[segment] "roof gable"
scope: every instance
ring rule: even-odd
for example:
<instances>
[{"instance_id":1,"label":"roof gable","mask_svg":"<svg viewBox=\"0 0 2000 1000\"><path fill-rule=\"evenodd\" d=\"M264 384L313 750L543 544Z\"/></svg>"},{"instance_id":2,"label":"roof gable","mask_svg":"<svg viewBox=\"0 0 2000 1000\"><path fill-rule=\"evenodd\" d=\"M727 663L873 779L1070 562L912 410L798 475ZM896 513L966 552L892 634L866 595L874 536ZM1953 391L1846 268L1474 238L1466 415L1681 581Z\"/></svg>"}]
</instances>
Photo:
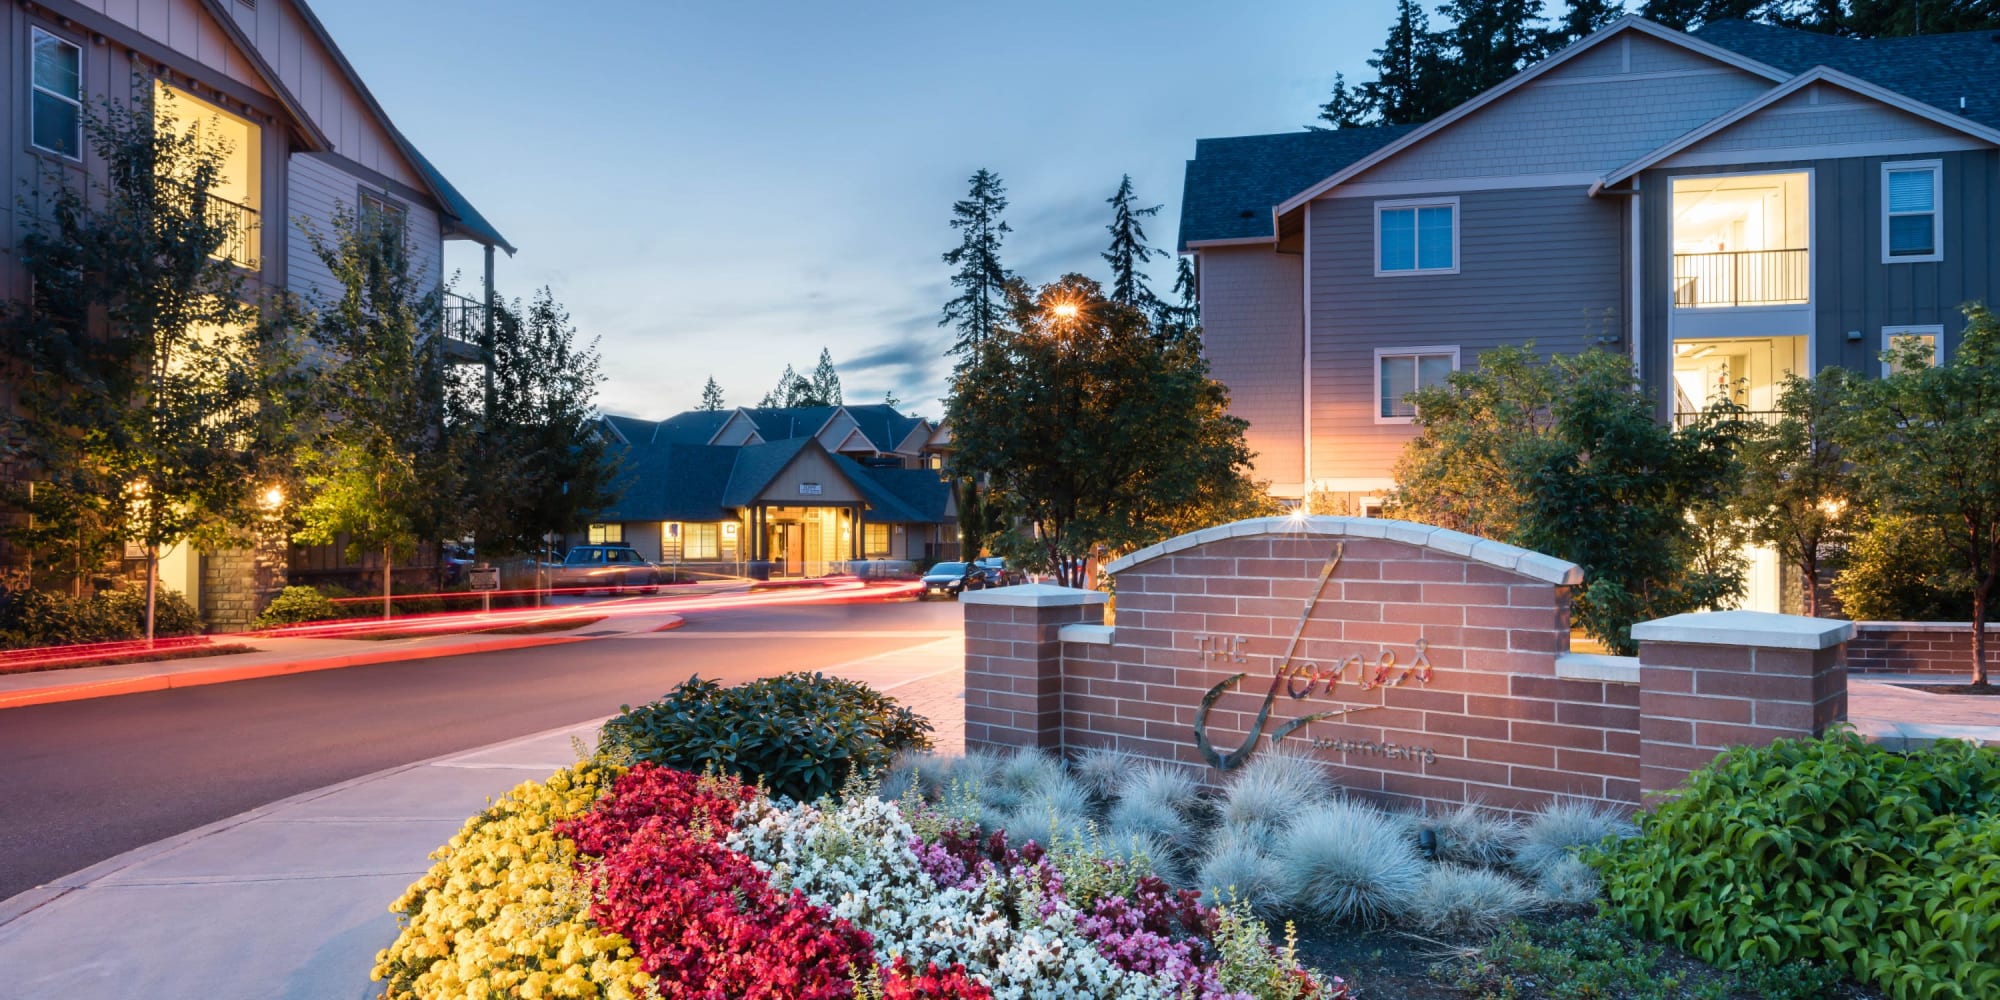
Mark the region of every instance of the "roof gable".
<instances>
[{"instance_id":1,"label":"roof gable","mask_svg":"<svg viewBox=\"0 0 2000 1000\"><path fill-rule=\"evenodd\" d=\"M2000 46L1992 30L1874 39L1845 38L1744 21L1726 20L1708 23L1694 33L1697 38L1765 62L1797 75L1822 65L1933 108L2000 129L2000 90L1993 85L2000 77Z\"/></svg>"},{"instance_id":2,"label":"roof gable","mask_svg":"<svg viewBox=\"0 0 2000 1000\"><path fill-rule=\"evenodd\" d=\"M1270 206L1413 130L1413 126L1387 126L1233 137L1198 139L1195 158L1187 161L1178 238L1179 247L1267 241L1272 237Z\"/></svg>"}]
</instances>

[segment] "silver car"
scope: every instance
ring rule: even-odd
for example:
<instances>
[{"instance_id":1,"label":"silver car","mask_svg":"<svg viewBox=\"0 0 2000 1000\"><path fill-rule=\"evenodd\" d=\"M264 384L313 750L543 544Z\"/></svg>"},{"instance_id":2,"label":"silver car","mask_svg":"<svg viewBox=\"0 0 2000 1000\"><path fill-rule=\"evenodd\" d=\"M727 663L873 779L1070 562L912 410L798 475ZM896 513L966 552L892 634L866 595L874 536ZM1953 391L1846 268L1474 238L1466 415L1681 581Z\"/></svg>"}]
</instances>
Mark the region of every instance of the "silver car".
<instances>
[{"instance_id":1,"label":"silver car","mask_svg":"<svg viewBox=\"0 0 2000 1000\"><path fill-rule=\"evenodd\" d=\"M665 574L658 566L644 559L636 550L624 545L584 545L571 548L554 577L553 587L559 590L614 590L636 587L648 593L658 589Z\"/></svg>"}]
</instances>

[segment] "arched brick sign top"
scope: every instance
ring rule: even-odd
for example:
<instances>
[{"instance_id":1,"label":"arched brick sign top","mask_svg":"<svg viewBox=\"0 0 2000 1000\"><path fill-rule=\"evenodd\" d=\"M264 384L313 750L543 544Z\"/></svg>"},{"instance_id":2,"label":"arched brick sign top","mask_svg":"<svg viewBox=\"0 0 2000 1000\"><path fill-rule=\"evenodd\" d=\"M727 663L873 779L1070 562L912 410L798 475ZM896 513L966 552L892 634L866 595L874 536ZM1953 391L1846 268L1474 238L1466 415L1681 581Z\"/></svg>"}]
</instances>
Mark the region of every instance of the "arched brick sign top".
<instances>
[{"instance_id":1,"label":"arched brick sign top","mask_svg":"<svg viewBox=\"0 0 2000 1000\"><path fill-rule=\"evenodd\" d=\"M1115 575L1160 558L1232 539L1278 539L1325 538L1384 540L1402 543L1488 567L1511 571L1530 580L1571 587L1582 582L1582 569L1572 563L1518 547L1443 528L1393 519L1333 516L1291 516L1250 519L1182 535L1132 553L1104 565L1105 572Z\"/></svg>"}]
</instances>

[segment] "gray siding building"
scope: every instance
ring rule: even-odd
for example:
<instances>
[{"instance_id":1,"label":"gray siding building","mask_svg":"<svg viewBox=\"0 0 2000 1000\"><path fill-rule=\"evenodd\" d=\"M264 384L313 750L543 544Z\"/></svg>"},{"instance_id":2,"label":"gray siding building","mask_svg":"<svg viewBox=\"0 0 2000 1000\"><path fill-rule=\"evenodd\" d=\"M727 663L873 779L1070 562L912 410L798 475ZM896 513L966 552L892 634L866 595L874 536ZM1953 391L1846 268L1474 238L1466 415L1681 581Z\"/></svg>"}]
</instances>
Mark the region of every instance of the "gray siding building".
<instances>
[{"instance_id":1,"label":"gray siding building","mask_svg":"<svg viewBox=\"0 0 2000 1000\"><path fill-rule=\"evenodd\" d=\"M2000 291L2000 211L1993 194L2000 172L2000 43L1991 32L1859 41L1727 20L1686 35L1633 16L1621 19L1426 125L1199 140L1187 168L1179 246L1196 259L1206 349L1238 415L1248 419L1257 472L1280 498L1331 495L1363 514L1391 487L1394 463L1414 431L1405 394L1469 366L1497 345L1531 343L1545 355L1598 348L1630 354L1665 420L1688 419L1726 392L1753 411L1772 409L1782 377L1835 364L1873 373L1883 349L1902 338L1919 338L1946 358L1964 326L1959 307ZM1769 605L1777 589L1775 560L1754 563L1751 605Z\"/></svg>"}]
</instances>

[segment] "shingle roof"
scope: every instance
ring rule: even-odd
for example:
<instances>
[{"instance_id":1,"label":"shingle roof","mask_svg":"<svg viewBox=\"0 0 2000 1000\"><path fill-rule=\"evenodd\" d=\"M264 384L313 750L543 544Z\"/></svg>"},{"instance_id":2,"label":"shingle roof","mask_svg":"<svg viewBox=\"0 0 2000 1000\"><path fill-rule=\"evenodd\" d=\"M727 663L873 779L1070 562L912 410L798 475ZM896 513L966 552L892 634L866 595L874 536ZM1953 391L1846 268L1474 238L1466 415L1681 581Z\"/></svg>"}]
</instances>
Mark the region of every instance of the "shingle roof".
<instances>
[{"instance_id":1,"label":"shingle roof","mask_svg":"<svg viewBox=\"0 0 2000 1000\"><path fill-rule=\"evenodd\" d=\"M1942 110L2000 129L2000 96L1994 84L2000 83L2000 32L1982 31L1894 38L1851 39L1745 21L1726 20L1709 23L1692 33L1702 40L1797 75L1821 64Z\"/></svg>"},{"instance_id":2,"label":"shingle roof","mask_svg":"<svg viewBox=\"0 0 2000 1000\"><path fill-rule=\"evenodd\" d=\"M617 435L632 444L649 444L656 432L657 422L632 417L609 414L603 414L602 419L609 426L614 429Z\"/></svg>"},{"instance_id":3,"label":"shingle roof","mask_svg":"<svg viewBox=\"0 0 2000 1000\"><path fill-rule=\"evenodd\" d=\"M655 439L663 443L694 445L706 444L733 414L732 410L719 410L709 411L697 410L684 412L657 423L654 433Z\"/></svg>"},{"instance_id":4,"label":"shingle roof","mask_svg":"<svg viewBox=\"0 0 2000 1000\"><path fill-rule=\"evenodd\" d=\"M945 519L950 501L950 489L935 470L921 469L863 467L843 457L844 467L857 482L862 484L871 506L878 508L869 512L867 519L873 521L896 521L938 523ZM875 493L881 493L894 500L895 504L877 503Z\"/></svg>"},{"instance_id":5,"label":"shingle roof","mask_svg":"<svg viewBox=\"0 0 2000 1000\"><path fill-rule=\"evenodd\" d=\"M846 412L856 421L862 432L879 451L891 452L923 421L918 417L904 415L889 404L878 404L845 405Z\"/></svg>"},{"instance_id":6,"label":"shingle roof","mask_svg":"<svg viewBox=\"0 0 2000 1000\"><path fill-rule=\"evenodd\" d=\"M828 406L824 407L798 407L744 408L762 438L770 441L812 436L817 433L835 413L839 407Z\"/></svg>"},{"instance_id":7,"label":"shingle roof","mask_svg":"<svg viewBox=\"0 0 2000 1000\"><path fill-rule=\"evenodd\" d=\"M1197 140L1195 158L1187 161L1178 244L1184 250L1190 241L1266 237L1272 236L1272 207L1409 132L1415 126L1385 126L1205 139Z\"/></svg>"},{"instance_id":8,"label":"shingle roof","mask_svg":"<svg viewBox=\"0 0 2000 1000\"><path fill-rule=\"evenodd\" d=\"M740 449L726 446L671 445L663 446L636 446L624 450L620 476L624 489L619 501L604 513L605 519L620 521L714 521L734 518L720 503Z\"/></svg>"},{"instance_id":9,"label":"shingle roof","mask_svg":"<svg viewBox=\"0 0 2000 1000\"><path fill-rule=\"evenodd\" d=\"M763 490L799 452L814 444L810 436L802 436L788 439L732 448L737 454L725 488L721 494L721 505L727 507L742 507L750 505Z\"/></svg>"}]
</instances>

